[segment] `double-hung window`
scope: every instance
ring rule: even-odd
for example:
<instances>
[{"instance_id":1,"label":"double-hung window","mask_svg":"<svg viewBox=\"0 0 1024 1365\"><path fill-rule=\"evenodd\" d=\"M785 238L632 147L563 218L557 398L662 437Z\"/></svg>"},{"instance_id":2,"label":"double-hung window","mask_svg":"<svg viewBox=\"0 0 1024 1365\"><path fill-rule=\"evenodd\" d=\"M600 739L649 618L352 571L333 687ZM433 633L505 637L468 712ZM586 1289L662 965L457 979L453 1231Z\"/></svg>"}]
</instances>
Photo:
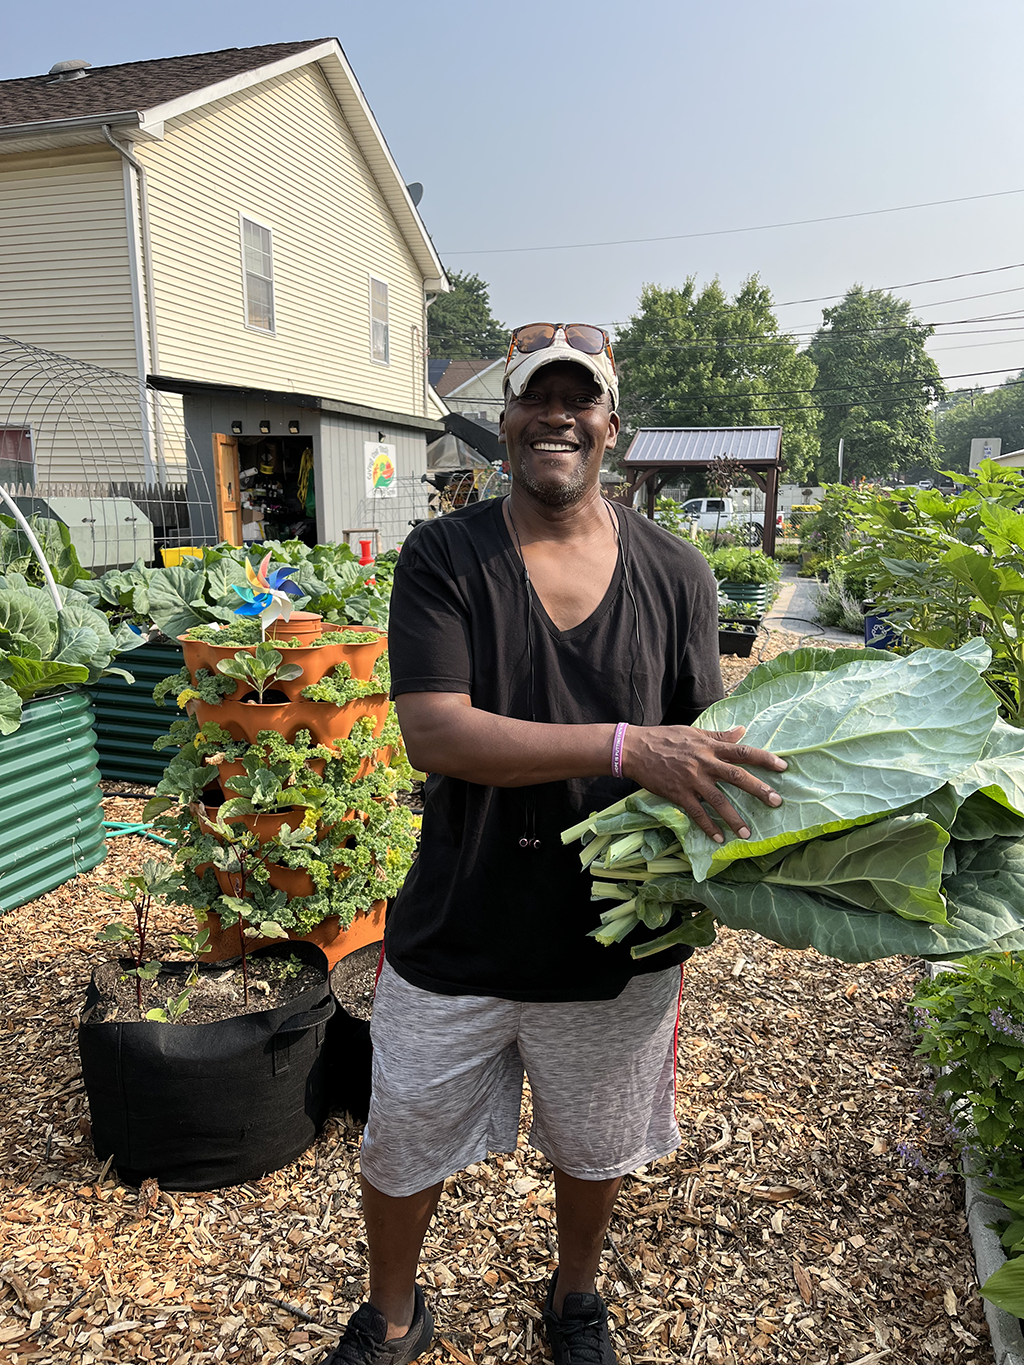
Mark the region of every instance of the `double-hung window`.
<instances>
[{"instance_id":1,"label":"double-hung window","mask_svg":"<svg viewBox=\"0 0 1024 1365\"><path fill-rule=\"evenodd\" d=\"M275 332L272 231L251 219L240 215L245 321L247 327L269 333Z\"/></svg>"},{"instance_id":2,"label":"double-hung window","mask_svg":"<svg viewBox=\"0 0 1024 1365\"><path fill-rule=\"evenodd\" d=\"M377 363L388 364L390 359L389 346L388 284L376 278L370 276L370 323L371 359Z\"/></svg>"}]
</instances>

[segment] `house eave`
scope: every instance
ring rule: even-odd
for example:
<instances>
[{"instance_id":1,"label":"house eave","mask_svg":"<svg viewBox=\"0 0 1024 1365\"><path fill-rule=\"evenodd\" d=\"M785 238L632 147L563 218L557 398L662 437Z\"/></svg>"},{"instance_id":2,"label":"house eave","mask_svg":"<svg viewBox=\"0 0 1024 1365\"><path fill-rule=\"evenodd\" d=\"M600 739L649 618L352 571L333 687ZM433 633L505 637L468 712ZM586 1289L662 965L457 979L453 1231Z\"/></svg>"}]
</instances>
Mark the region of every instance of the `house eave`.
<instances>
[{"instance_id":1,"label":"house eave","mask_svg":"<svg viewBox=\"0 0 1024 1365\"><path fill-rule=\"evenodd\" d=\"M185 395L227 396L242 401L258 401L279 406L300 408L348 417L373 423L397 426L439 435L445 432L444 422L429 418L387 410L338 399L294 392L277 391L255 386L234 385L160 375L147 375L147 384L153 389Z\"/></svg>"}]
</instances>

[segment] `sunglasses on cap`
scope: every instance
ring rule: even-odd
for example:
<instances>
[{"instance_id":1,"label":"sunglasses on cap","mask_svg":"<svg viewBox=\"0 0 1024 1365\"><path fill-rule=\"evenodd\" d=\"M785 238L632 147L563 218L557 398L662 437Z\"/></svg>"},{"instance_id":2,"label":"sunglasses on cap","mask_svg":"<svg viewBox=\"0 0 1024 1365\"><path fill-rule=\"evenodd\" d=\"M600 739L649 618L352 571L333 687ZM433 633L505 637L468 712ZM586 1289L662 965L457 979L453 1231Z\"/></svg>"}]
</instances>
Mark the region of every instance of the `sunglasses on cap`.
<instances>
[{"instance_id":1,"label":"sunglasses on cap","mask_svg":"<svg viewBox=\"0 0 1024 1365\"><path fill-rule=\"evenodd\" d=\"M609 336L604 329L588 324L563 324L535 323L518 327L513 331L506 360L506 366L515 351L525 354L531 354L553 346L560 331L569 347L588 355L606 354L615 373L615 364Z\"/></svg>"}]
</instances>

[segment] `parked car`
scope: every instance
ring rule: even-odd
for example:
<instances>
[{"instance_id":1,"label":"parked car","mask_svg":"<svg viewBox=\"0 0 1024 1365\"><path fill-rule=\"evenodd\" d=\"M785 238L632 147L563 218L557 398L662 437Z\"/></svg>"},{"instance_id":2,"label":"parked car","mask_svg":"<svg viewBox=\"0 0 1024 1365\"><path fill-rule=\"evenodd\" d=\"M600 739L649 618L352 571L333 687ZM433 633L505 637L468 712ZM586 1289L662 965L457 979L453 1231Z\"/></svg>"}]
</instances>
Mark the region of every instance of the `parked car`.
<instances>
[{"instance_id":1,"label":"parked car","mask_svg":"<svg viewBox=\"0 0 1024 1365\"><path fill-rule=\"evenodd\" d=\"M764 513L740 509L731 498L692 498L683 503L682 510L696 524L698 529L706 532L725 531L735 532L751 546L759 545L763 541ZM776 520L776 530L781 529L783 518L780 513Z\"/></svg>"}]
</instances>

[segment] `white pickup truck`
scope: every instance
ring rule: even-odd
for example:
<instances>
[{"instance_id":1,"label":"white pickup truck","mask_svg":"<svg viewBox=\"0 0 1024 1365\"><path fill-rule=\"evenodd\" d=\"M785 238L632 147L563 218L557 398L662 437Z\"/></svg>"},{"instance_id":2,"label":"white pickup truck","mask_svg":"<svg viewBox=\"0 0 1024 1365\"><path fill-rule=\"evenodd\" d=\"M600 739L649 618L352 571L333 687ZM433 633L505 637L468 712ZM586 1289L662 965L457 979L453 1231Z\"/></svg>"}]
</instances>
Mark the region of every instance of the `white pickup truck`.
<instances>
[{"instance_id":1,"label":"white pickup truck","mask_svg":"<svg viewBox=\"0 0 1024 1365\"><path fill-rule=\"evenodd\" d=\"M751 511L737 506L731 498L691 498L682 504L682 512L697 524L698 529L705 532L726 531L739 534L751 546L761 545L763 537L764 513ZM777 520L781 522L781 515Z\"/></svg>"}]
</instances>

